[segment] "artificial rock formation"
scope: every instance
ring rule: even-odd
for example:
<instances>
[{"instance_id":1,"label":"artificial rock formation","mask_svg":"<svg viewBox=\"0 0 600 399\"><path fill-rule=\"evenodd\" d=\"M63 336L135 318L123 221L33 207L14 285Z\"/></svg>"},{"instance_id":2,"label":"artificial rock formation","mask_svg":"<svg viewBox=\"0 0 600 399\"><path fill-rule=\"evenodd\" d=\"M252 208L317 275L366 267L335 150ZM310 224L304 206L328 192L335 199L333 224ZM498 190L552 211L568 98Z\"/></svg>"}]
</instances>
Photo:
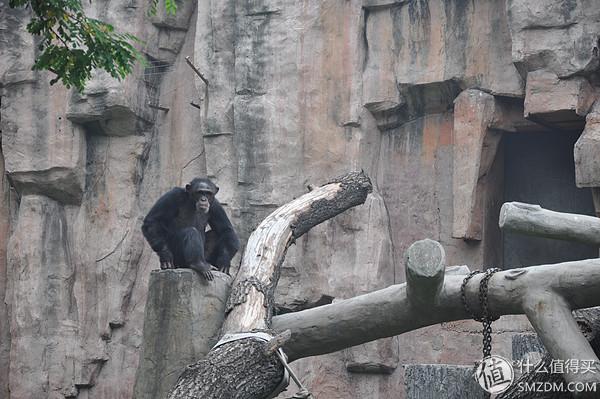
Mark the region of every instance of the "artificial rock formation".
<instances>
[{"instance_id":1,"label":"artificial rock formation","mask_svg":"<svg viewBox=\"0 0 600 399\"><path fill-rule=\"evenodd\" d=\"M0 356L0 397L20 399L25 397L131 399L141 353L143 321L151 270L159 263L140 233L141 219L161 193L198 175L208 175L221 187L219 197L243 239L274 209L329 177L362 167L373 180L374 190L364 205L313 229L288 251L276 297L280 309L291 310L344 299L404 281L403 253L412 242L428 237L443 244L449 264L469 264L472 269L503 262L497 218L503 198L503 142L490 160L484 137L490 134L544 133L567 126L585 130L575 151L579 186L593 188L600 199L594 112L586 114L588 102L595 100L598 86L598 8L593 0L479 0L336 0L324 2L216 1L181 2L176 17L162 12L148 18L146 4L128 0L83 2L87 12L139 37L148 62L120 84L98 72L82 94L47 84L52 74L30 71L35 55L34 39L24 31L29 10L10 10L3 1L0 16L0 118L4 177L0 185ZM406 398L405 381L417 376L399 365L430 363L471 364L479 356L477 324L456 321L316 358L298 360L294 366L317 397L383 399L393 393ZM501 320L503 333L493 335L498 352L510 357L512 335L529 329L524 321ZM472 93L495 107L462 107ZM186 56L208 80L203 82L186 63ZM540 85L539 73L552 77L551 84Z\"/></svg>"},{"instance_id":2,"label":"artificial rock formation","mask_svg":"<svg viewBox=\"0 0 600 399\"><path fill-rule=\"evenodd\" d=\"M134 398L161 399L166 397L169 391L186 367L205 355L217 341L225 313L225 304L231 288L231 277L216 271L213 283L209 283L191 269L174 269L176 270L153 271L150 279L144 326L142 350L138 369L136 375L134 393Z\"/></svg>"},{"instance_id":3,"label":"artificial rock formation","mask_svg":"<svg viewBox=\"0 0 600 399\"><path fill-rule=\"evenodd\" d=\"M585 128L578 141L575 146L575 160L577 185L580 187L591 187L600 188L600 160L598 156L600 149L600 102L597 102L594 106L593 110L587 115ZM600 210L600 205L597 209Z\"/></svg>"}]
</instances>

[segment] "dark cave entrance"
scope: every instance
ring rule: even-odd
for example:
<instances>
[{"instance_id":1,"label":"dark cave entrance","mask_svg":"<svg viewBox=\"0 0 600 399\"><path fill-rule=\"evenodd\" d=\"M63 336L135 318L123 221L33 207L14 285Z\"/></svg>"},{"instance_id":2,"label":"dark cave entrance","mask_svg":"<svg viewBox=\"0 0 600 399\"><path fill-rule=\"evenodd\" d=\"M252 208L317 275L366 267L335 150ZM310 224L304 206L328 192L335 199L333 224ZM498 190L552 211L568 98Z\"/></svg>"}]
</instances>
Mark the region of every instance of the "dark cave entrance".
<instances>
[{"instance_id":1,"label":"dark cave entrance","mask_svg":"<svg viewBox=\"0 0 600 399\"><path fill-rule=\"evenodd\" d=\"M538 133L524 133L506 134L503 139L504 169L504 202L515 201L537 204L548 210L596 216L590 189L580 189L576 187L573 149L581 131L554 131L548 130ZM505 269L531 265L556 263L598 257L598 249L592 246L565 241L526 236L509 232L502 232L503 264Z\"/></svg>"}]
</instances>

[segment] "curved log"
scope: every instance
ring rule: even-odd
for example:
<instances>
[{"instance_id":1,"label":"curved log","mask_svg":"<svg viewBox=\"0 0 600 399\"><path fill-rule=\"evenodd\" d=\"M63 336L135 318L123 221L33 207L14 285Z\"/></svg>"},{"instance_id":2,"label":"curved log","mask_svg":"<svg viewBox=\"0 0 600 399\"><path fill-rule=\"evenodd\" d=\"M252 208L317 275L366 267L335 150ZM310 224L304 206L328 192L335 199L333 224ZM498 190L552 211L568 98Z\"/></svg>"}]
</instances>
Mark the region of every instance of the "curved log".
<instances>
[{"instance_id":1,"label":"curved log","mask_svg":"<svg viewBox=\"0 0 600 399\"><path fill-rule=\"evenodd\" d=\"M223 327L225 333L232 333L269 328L273 305L273 297L279 275L279 267L283 262L287 249L296 239L304 234L311 228L352 207L362 204L372 189L371 180L362 172L355 172L338 178L280 207L263 220L249 238L239 271L233 283L232 290L227 306L227 314Z\"/></svg>"}]
</instances>

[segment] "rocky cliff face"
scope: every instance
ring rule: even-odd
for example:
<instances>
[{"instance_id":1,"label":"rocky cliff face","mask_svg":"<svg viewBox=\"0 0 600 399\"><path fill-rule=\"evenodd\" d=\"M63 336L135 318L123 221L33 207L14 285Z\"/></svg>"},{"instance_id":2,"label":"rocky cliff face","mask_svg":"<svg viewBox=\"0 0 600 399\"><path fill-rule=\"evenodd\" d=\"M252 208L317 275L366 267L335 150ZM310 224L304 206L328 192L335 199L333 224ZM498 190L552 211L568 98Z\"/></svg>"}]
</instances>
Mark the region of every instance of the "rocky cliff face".
<instances>
[{"instance_id":1,"label":"rocky cliff face","mask_svg":"<svg viewBox=\"0 0 600 399\"><path fill-rule=\"evenodd\" d=\"M215 1L181 2L176 16L146 17L147 2L124 0L84 2L90 13L142 38L148 64L120 83L99 72L81 94L48 84L49 74L30 71L35 54L34 38L26 33L27 11L8 10L6 0L0 0L0 80L3 178L0 182L0 349L0 398L132 398L149 276L159 263L139 231L142 217L161 193L198 175L209 175L221 188L219 196L244 239L270 211L306 190L306 184L320 183L351 169L365 169L376 187L366 204L312 230L290 250L284 266L277 299L281 312L348 297L403 281L403 251L415 240L430 237L444 244L450 264L503 264L497 212L503 200L503 136L513 134L564 130L584 132L575 148L577 185L592 188L600 205L600 131L597 105L591 112L598 90L600 11L595 0L481 1L448 0ZM423 363L471 364L480 354L476 323L462 322L434 327L322 357L301 360L295 365L318 398L404 397L404 364ZM510 335L530 328L520 318L499 321L496 345L500 353L510 353ZM188 56L209 81L205 86L184 61Z\"/></svg>"}]
</instances>

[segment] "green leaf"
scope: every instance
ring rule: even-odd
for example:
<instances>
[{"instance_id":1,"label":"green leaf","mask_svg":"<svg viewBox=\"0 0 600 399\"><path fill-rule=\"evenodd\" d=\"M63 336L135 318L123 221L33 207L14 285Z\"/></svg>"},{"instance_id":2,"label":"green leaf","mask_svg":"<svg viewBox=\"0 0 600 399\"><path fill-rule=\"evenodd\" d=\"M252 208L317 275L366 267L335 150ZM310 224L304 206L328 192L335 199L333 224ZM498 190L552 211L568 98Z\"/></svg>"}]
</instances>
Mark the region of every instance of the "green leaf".
<instances>
[{"instance_id":1,"label":"green leaf","mask_svg":"<svg viewBox=\"0 0 600 399\"><path fill-rule=\"evenodd\" d=\"M165 0L165 7L168 14L175 15L177 10L177 5L175 0Z\"/></svg>"}]
</instances>

